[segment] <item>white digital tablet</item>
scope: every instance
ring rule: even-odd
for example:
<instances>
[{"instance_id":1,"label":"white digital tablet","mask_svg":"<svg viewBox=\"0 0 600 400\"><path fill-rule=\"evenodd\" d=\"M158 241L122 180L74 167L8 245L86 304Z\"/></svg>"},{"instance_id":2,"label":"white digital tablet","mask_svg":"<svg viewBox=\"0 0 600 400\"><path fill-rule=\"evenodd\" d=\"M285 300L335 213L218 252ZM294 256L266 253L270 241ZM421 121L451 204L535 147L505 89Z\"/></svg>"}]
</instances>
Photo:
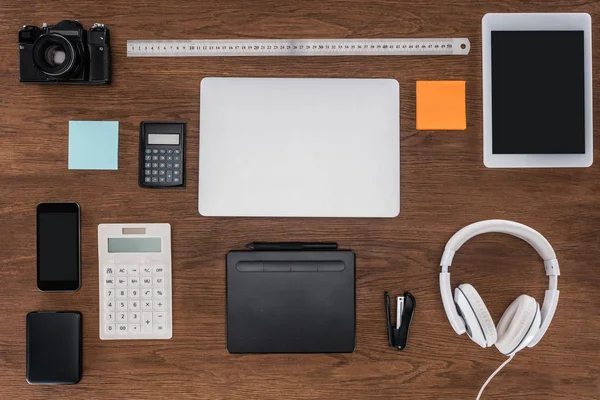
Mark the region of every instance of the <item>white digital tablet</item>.
<instances>
[{"instance_id":1,"label":"white digital tablet","mask_svg":"<svg viewBox=\"0 0 600 400\"><path fill-rule=\"evenodd\" d=\"M504 14L486 14L482 20L483 80L484 164L491 168L544 167L589 167L593 162L592 143L592 67L591 16L585 13L552 13Z\"/></svg>"}]
</instances>

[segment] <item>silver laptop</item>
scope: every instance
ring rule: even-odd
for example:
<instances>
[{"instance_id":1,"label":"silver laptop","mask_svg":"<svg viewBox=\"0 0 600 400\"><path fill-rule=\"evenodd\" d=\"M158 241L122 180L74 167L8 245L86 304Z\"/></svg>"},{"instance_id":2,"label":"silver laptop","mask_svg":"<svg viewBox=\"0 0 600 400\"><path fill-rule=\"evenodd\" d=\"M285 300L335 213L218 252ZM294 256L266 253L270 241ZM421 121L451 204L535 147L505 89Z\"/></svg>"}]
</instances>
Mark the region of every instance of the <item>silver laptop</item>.
<instances>
[{"instance_id":1,"label":"silver laptop","mask_svg":"<svg viewBox=\"0 0 600 400\"><path fill-rule=\"evenodd\" d=\"M296 78L206 78L201 81L200 110L199 184L199 213L204 216L319 217L394 217L399 214L400 196L399 84L394 79L318 79Z\"/></svg>"}]
</instances>

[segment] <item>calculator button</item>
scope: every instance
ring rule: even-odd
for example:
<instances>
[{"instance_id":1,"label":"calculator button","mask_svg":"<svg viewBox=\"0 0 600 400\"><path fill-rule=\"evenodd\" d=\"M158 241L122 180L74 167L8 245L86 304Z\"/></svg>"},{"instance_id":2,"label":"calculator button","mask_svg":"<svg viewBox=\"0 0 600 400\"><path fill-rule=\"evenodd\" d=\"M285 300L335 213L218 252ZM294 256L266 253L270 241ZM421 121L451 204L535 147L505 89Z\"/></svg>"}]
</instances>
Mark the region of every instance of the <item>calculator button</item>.
<instances>
[{"instance_id":1,"label":"calculator button","mask_svg":"<svg viewBox=\"0 0 600 400\"><path fill-rule=\"evenodd\" d=\"M115 290L113 289L105 289L105 295L104 297L108 299L114 299L115 295Z\"/></svg>"},{"instance_id":2,"label":"calculator button","mask_svg":"<svg viewBox=\"0 0 600 400\"><path fill-rule=\"evenodd\" d=\"M144 299L142 302L142 309L145 310L152 310L153 306L153 302L152 300L148 300Z\"/></svg>"},{"instance_id":3,"label":"calculator button","mask_svg":"<svg viewBox=\"0 0 600 400\"><path fill-rule=\"evenodd\" d=\"M151 175L151 173L152 171L148 169L145 169L144 173L146 174L144 175Z\"/></svg>"},{"instance_id":4,"label":"calculator button","mask_svg":"<svg viewBox=\"0 0 600 400\"><path fill-rule=\"evenodd\" d=\"M165 175L165 170L159 170L159 174L160 176Z\"/></svg>"},{"instance_id":5,"label":"calculator button","mask_svg":"<svg viewBox=\"0 0 600 400\"><path fill-rule=\"evenodd\" d=\"M146 183L150 183L151 182L151 178L149 177L145 177L145 181Z\"/></svg>"},{"instance_id":6,"label":"calculator button","mask_svg":"<svg viewBox=\"0 0 600 400\"><path fill-rule=\"evenodd\" d=\"M141 294L142 292L142 298L147 299L151 299L152 297L152 290L150 289L142 289Z\"/></svg>"},{"instance_id":7,"label":"calculator button","mask_svg":"<svg viewBox=\"0 0 600 400\"><path fill-rule=\"evenodd\" d=\"M145 156L145 161L150 161L152 160L152 156L148 155Z\"/></svg>"},{"instance_id":8,"label":"calculator button","mask_svg":"<svg viewBox=\"0 0 600 400\"><path fill-rule=\"evenodd\" d=\"M127 331L128 325L126 324L117 324L117 333L122 335L126 335L128 330Z\"/></svg>"},{"instance_id":9,"label":"calculator button","mask_svg":"<svg viewBox=\"0 0 600 400\"><path fill-rule=\"evenodd\" d=\"M182 152L178 149L175 149L174 152L175 154L179 154Z\"/></svg>"},{"instance_id":10,"label":"calculator button","mask_svg":"<svg viewBox=\"0 0 600 400\"><path fill-rule=\"evenodd\" d=\"M152 286L152 278L150 277L143 277L141 281L142 286L147 287Z\"/></svg>"},{"instance_id":11,"label":"calculator button","mask_svg":"<svg viewBox=\"0 0 600 400\"><path fill-rule=\"evenodd\" d=\"M173 168L175 169L179 169L180 167L180 163L174 163Z\"/></svg>"},{"instance_id":12,"label":"calculator button","mask_svg":"<svg viewBox=\"0 0 600 400\"><path fill-rule=\"evenodd\" d=\"M171 155L167 156L167 161L173 161L173 156L169 156Z\"/></svg>"},{"instance_id":13,"label":"calculator button","mask_svg":"<svg viewBox=\"0 0 600 400\"><path fill-rule=\"evenodd\" d=\"M139 273L139 267L135 266L136 267L131 267L129 270L129 274L132 275L136 275L136 277Z\"/></svg>"},{"instance_id":14,"label":"calculator button","mask_svg":"<svg viewBox=\"0 0 600 400\"><path fill-rule=\"evenodd\" d=\"M159 177L159 183L165 183L166 181L167 180L163 177Z\"/></svg>"},{"instance_id":15,"label":"calculator button","mask_svg":"<svg viewBox=\"0 0 600 400\"><path fill-rule=\"evenodd\" d=\"M116 279L116 284L117 288L122 288L127 287L127 278L125 277L120 277Z\"/></svg>"},{"instance_id":16,"label":"calculator button","mask_svg":"<svg viewBox=\"0 0 600 400\"><path fill-rule=\"evenodd\" d=\"M105 287L108 288L114 288L115 285L115 281L114 277L109 277L105 278Z\"/></svg>"},{"instance_id":17,"label":"calculator button","mask_svg":"<svg viewBox=\"0 0 600 400\"><path fill-rule=\"evenodd\" d=\"M158 288L154 289L154 297L160 299L164 298L165 296L165 289L163 288Z\"/></svg>"},{"instance_id":18,"label":"calculator button","mask_svg":"<svg viewBox=\"0 0 600 400\"><path fill-rule=\"evenodd\" d=\"M108 266L104 268L104 271L106 275L110 275L114 274L114 268L112 266Z\"/></svg>"},{"instance_id":19,"label":"calculator button","mask_svg":"<svg viewBox=\"0 0 600 400\"><path fill-rule=\"evenodd\" d=\"M173 149L168 149L167 153L169 154L173 154Z\"/></svg>"},{"instance_id":20,"label":"calculator button","mask_svg":"<svg viewBox=\"0 0 600 400\"><path fill-rule=\"evenodd\" d=\"M152 170L152 175L158 175L158 170Z\"/></svg>"},{"instance_id":21,"label":"calculator button","mask_svg":"<svg viewBox=\"0 0 600 400\"><path fill-rule=\"evenodd\" d=\"M162 162L160 163L159 164L159 168L166 168L166 163Z\"/></svg>"},{"instance_id":22,"label":"calculator button","mask_svg":"<svg viewBox=\"0 0 600 400\"><path fill-rule=\"evenodd\" d=\"M115 301L111 300L106 302L106 310L109 311L114 311L115 309Z\"/></svg>"},{"instance_id":23,"label":"calculator button","mask_svg":"<svg viewBox=\"0 0 600 400\"><path fill-rule=\"evenodd\" d=\"M117 318L117 322L121 323L122 322L127 322L128 315L127 312L118 312L116 318Z\"/></svg>"},{"instance_id":24,"label":"calculator button","mask_svg":"<svg viewBox=\"0 0 600 400\"><path fill-rule=\"evenodd\" d=\"M159 152L159 150L157 149L153 149L152 152L154 154L158 154Z\"/></svg>"},{"instance_id":25,"label":"calculator button","mask_svg":"<svg viewBox=\"0 0 600 400\"><path fill-rule=\"evenodd\" d=\"M144 164L144 168L151 168L151 164L153 164L148 162Z\"/></svg>"},{"instance_id":26,"label":"calculator button","mask_svg":"<svg viewBox=\"0 0 600 400\"><path fill-rule=\"evenodd\" d=\"M159 157L160 156L154 155L152 157L152 161L158 161Z\"/></svg>"},{"instance_id":27,"label":"calculator button","mask_svg":"<svg viewBox=\"0 0 600 400\"><path fill-rule=\"evenodd\" d=\"M139 323L140 319L140 312L130 312L129 315L129 322L132 323Z\"/></svg>"},{"instance_id":28,"label":"calculator button","mask_svg":"<svg viewBox=\"0 0 600 400\"><path fill-rule=\"evenodd\" d=\"M152 325L153 319L152 312L143 312L142 315L142 331L145 332L152 332L152 328L153 324Z\"/></svg>"},{"instance_id":29,"label":"calculator button","mask_svg":"<svg viewBox=\"0 0 600 400\"><path fill-rule=\"evenodd\" d=\"M166 322L166 316L164 312L154 312L154 321L158 323L162 323Z\"/></svg>"},{"instance_id":30,"label":"calculator button","mask_svg":"<svg viewBox=\"0 0 600 400\"><path fill-rule=\"evenodd\" d=\"M171 176L167 176L166 181L168 183L172 183L173 181L173 177Z\"/></svg>"},{"instance_id":31,"label":"calculator button","mask_svg":"<svg viewBox=\"0 0 600 400\"><path fill-rule=\"evenodd\" d=\"M153 269L153 273L156 275L163 275L165 271L165 267L163 266L155 266Z\"/></svg>"},{"instance_id":32,"label":"calculator button","mask_svg":"<svg viewBox=\"0 0 600 400\"><path fill-rule=\"evenodd\" d=\"M134 289L129 289L129 297L132 298L139 298L140 296L140 289L136 289L138 288Z\"/></svg>"},{"instance_id":33,"label":"calculator button","mask_svg":"<svg viewBox=\"0 0 600 400\"><path fill-rule=\"evenodd\" d=\"M115 333L115 327L116 327L114 323L112 324L107 324L105 325L105 329L106 333L113 334Z\"/></svg>"},{"instance_id":34,"label":"calculator button","mask_svg":"<svg viewBox=\"0 0 600 400\"><path fill-rule=\"evenodd\" d=\"M157 311L164 311L165 309L165 304L164 300L158 300L154 302L154 310Z\"/></svg>"},{"instance_id":35,"label":"calculator button","mask_svg":"<svg viewBox=\"0 0 600 400\"><path fill-rule=\"evenodd\" d=\"M173 168L173 164L171 163L166 163L166 168L170 168L169 169Z\"/></svg>"},{"instance_id":36,"label":"calculator button","mask_svg":"<svg viewBox=\"0 0 600 400\"><path fill-rule=\"evenodd\" d=\"M142 275L151 275L152 273L152 268L148 266L149 267L142 267Z\"/></svg>"},{"instance_id":37,"label":"calculator button","mask_svg":"<svg viewBox=\"0 0 600 400\"><path fill-rule=\"evenodd\" d=\"M152 164L152 168L158 168L159 163L155 162L153 163Z\"/></svg>"},{"instance_id":38,"label":"calculator button","mask_svg":"<svg viewBox=\"0 0 600 400\"><path fill-rule=\"evenodd\" d=\"M180 182L180 178L178 177L174 177L173 180L174 183L178 183Z\"/></svg>"},{"instance_id":39,"label":"calculator button","mask_svg":"<svg viewBox=\"0 0 600 400\"><path fill-rule=\"evenodd\" d=\"M166 332L166 328L165 324L158 323L154 325L154 332L159 333L161 334Z\"/></svg>"},{"instance_id":40,"label":"calculator button","mask_svg":"<svg viewBox=\"0 0 600 400\"><path fill-rule=\"evenodd\" d=\"M123 299L127 298L127 289L119 289L116 291L116 295L117 299Z\"/></svg>"},{"instance_id":41,"label":"calculator button","mask_svg":"<svg viewBox=\"0 0 600 400\"><path fill-rule=\"evenodd\" d=\"M117 303L117 310L120 311L126 311L127 309L127 301L125 300L118 300Z\"/></svg>"},{"instance_id":42,"label":"calculator button","mask_svg":"<svg viewBox=\"0 0 600 400\"><path fill-rule=\"evenodd\" d=\"M129 327L129 332L135 334L141 333L140 332L140 324L130 324Z\"/></svg>"},{"instance_id":43,"label":"calculator button","mask_svg":"<svg viewBox=\"0 0 600 400\"><path fill-rule=\"evenodd\" d=\"M136 276L132 276L130 277L129 278L129 286L134 287L140 286L139 285L139 280L140 278Z\"/></svg>"},{"instance_id":44,"label":"calculator button","mask_svg":"<svg viewBox=\"0 0 600 400\"><path fill-rule=\"evenodd\" d=\"M160 149L160 154L166 154L166 149Z\"/></svg>"},{"instance_id":45,"label":"calculator button","mask_svg":"<svg viewBox=\"0 0 600 400\"><path fill-rule=\"evenodd\" d=\"M165 161L166 160L166 156L161 156L163 155L159 156L159 160L161 161Z\"/></svg>"},{"instance_id":46,"label":"calculator button","mask_svg":"<svg viewBox=\"0 0 600 400\"><path fill-rule=\"evenodd\" d=\"M181 161L181 160L180 156L174 156L174 161Z\"/></svg>"},{"instance_id":47,"label":"calculator button","mask_svg":"<svg viewBox=\"0 0 600 400\"><path fill-rule=\"evenodd\" d=\"M118 267L117 270L117 275L120 276L126 276L127 274L127 267Z\"/></svg>"},{"instance_id":48,"label":"calculator button","mask_svg":"<svg viewBox=\"0 0 600 400\"><path fill-rule=\"evenodd\" d=\"M130 300L128 306L130 307L127 309L132 310L139 310L140 308L140 304L139 300Z\"/></svg>"},{"instance_id":49,"label":"calculator button","mask_svg":"<svg viewBox=\"0 0 600 400\"><path fill-rule=\"evenodd\" d=\"M146 149L145 152L147 154L149 154L153 151L150 149Z\"/></svg>"},{"instance_id":50,"label":"calculator button","mask_svg":"<svg viewBox=\"0 0 600 400\"><path fill-rule=\"evenodd\" d=\"M152 177L152 183L157 183L158 181L158 177Z\"/></svg>"},{"instance_id":51,"label":"calculator button","mask_svg":"<svg viewBox=\"0 0 600 400\"><path fill-rule=\"evenodd\" d=\"M106 312L105 314L105 318L106 322L113 323L115 322L115 312Z\"/></svg>"},{"instance_id":52,"label":"calculator button","mask_svg":"<svg viewBox=\"0 0 600 400\"><path fill-rule=\"evenodd\" d=\"M154 285L158 287L163 287L164 285L164 278L162 277L155 277L154 280Z\"/></svg>"}]
</instances>

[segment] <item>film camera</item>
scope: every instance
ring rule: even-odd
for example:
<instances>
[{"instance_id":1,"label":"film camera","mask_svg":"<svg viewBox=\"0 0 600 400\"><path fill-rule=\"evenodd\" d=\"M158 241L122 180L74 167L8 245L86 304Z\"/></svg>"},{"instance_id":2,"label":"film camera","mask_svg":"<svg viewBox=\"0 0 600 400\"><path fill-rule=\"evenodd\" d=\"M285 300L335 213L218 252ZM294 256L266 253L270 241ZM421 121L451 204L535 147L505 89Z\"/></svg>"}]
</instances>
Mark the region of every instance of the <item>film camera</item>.
<instances>
[{"instance_id":1,"label":"film camera","mask_svg":"<svg viewBox=\"0 0 600 400\"><path fill-rule=\"evenodd\" d=\"M75 83L105 84L110 82L110 61L109 30L102 24L94 24L88 31L84 30L81 24L77 21L64 20L55 25L49 25L43 24L41 28L27 25L19 30L19 45L20 71L19 78L21 82L32 82L47 83L52 82Z\"/></svg>"}]
</instances>

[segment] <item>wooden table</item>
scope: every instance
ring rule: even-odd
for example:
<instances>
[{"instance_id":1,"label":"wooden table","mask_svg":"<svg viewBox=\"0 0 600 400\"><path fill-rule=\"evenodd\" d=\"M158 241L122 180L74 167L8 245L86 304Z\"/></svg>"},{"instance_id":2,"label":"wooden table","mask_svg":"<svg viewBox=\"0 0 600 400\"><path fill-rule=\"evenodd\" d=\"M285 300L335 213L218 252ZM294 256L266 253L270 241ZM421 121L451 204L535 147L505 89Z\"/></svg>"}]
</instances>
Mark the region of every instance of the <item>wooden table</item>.
<instances>
[{"instance_id":1,"label":"wooden table","mask_svg":"<svg viewBox=\"0 0 600 400\"><path fill-rule=\"evenodd\" d=\"M561 266L561 297L555 319L543 340L534 348L522 351L491 383L484 398L511 399L600 399L600 168L491 170L482 164L481 19L486 12L569 11L589 12L594 20L594 43L599 40L600 3L592 1L444 1L216 1L3 1L0 5L0 283L0 399L35 398L138 399L165 398L238 399L472 399L490 373L505 359L496 349L481 349L465 337L454 334L444 314L438 287L439 262L445 243L458 228L480 219L505 218L525 223L542 232L556 249ZM206 76L397 78L401 86L401 215L394 219L350 219L202 218L197 211L199 119L199 81ZM357 351L351 354L305 355L229 355L225 348L225 253L254 240L334 240L357 253ZM97 233L98 223L165 222L172 224L174 335L169 341L103 341L99 340ZM257 37L281 38L402 37L469 37L473 49L468 57L241 58L127 59L126 39L223 38L253 38ZM24 85L18 82L17 30L24 24L55 23L64 18L78 19L87 27L101 21L111 29L113 81L109 86ZM492 234L474 239L454 258L453 285L469 281L480 291L496 321L516 296L526 292L541 301L547 284L542 263L527 244L511 237ZM25 315L33 310L77 310L83 312L83 380L74 387L29 386L25 380ZM41 293L36 290L35 206L41 201L77 201L82 209L82 288L76 293ZM143 190L137 185L138 131L141 120L184 120L188 122L187 188L183 190ZM415 80L467 80L467 131L428 132L415 130ZM68 120L119 120L120 126L118 171L71 171L67 170ZM385 289L397 295L408 289L417 297L417 309L407 349L401 353L387 347L382 295ZM598 74L594 78L596 117L600 106Z\"/></svg>"}]
</instances>

